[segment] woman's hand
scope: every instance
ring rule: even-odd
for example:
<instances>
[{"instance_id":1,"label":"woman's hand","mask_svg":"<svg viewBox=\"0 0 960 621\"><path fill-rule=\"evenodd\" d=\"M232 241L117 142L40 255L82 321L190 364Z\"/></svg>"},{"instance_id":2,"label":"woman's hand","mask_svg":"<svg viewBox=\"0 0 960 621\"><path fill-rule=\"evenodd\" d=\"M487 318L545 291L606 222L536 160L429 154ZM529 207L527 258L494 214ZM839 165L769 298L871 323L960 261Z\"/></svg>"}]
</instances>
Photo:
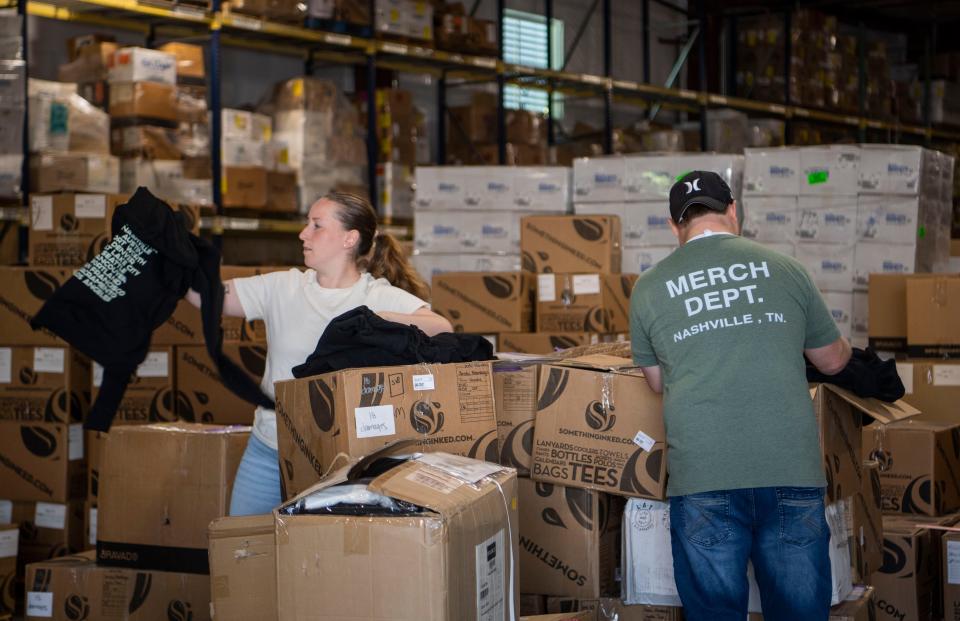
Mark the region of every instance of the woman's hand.
<instances>
[{"instance_id":1,"label":"woman's hand","mask_svg":"<svg viewBox=\"0 0 960 621\"><path fill-rule=\"evenodd\" d=\"M407 325L415 325L430 337L445 332L452 332L453 328L449 321L445 318L435 313L427 307L422 307L413 313L408 314L385 311L378 312L377 315L386 320Z\"/></svg>"}]
</instances>

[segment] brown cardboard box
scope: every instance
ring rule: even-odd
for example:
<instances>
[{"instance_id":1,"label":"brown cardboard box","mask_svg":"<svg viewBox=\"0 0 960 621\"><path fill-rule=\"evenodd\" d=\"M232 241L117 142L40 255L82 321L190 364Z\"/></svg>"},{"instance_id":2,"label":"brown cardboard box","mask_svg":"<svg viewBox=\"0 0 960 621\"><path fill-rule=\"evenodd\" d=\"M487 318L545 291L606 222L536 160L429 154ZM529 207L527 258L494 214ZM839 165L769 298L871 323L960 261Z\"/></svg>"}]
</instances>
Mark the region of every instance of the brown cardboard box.
<instances>
[{"instance_id":1,"label":"brown cardboard box","mask_svg":"<svg viewBox=\"0 0 960 621\"><path fill-rule=\"evenodd\" d=\"M525 616L541 614L545 614L546 610L546 596L535 594L521 594L518 597L519 615Z\"/></svg>"},{"instance_id":2,"label":"brown cardboard box","mask_svg":"<svg viewBox=\"0 0 960 621\"><path fill-rule=\"evenodd\" d=\"M524 110L508 110L506 117L508 142L511 142L534 146L546 143L546 118L542 115Z\"/></svg>"},{"instance_id":3,"label":"brown cardboard box","mask_svg":"<svg viewBox=\"0 0 960 621\"><path fill-rule=\"evenodd\" d=\"M102 450L107 436L107 432L93 431L87 430L85 433L85 451L87 466L87 498L88 502L96 503L99 495L99 476Z\"/></svg>"},{"instance_id":4,"label":"brown cardboard box","mask_svg":"<svg viewBox=\"0 0 960 621\"><path fill-rule=\"evenodd\" d=\"M432 309L452 322L455 332L487 333L491 332L531 330L533 323L533 275L517 272L450 272L434 275L432 282Z\"/></svg>"},{"instance_id":5,"label":"brown cardboard box","mask_svg":"<svg viewBox=\"0 0 960 621\"><path fill-rule=\"evenodd\" d=\"M943 560L943 535L950 529L954 528L960 517L960 512L936 517L903 515L890 516L888 523L896 522L907 527L922 527L930 529L931 549L931 555L924 561L931 566L935 579L933 583L933 613L934 619L942 619L944 614L943 609L944 597L942 577L940 573Z\"/></svg>"},{"instance_id":6,"label":"brown cardboard box","mask_svg":"<svg viewBox=\"0 0 960 621\"><path fill-rule=\"evenodd\" d=\"M158 48L161 51L175 55L176 61L177 81L184 79L190 80L192 79L201 80L205 79L204 61L204 47L196 45L176 42L170 42Z\"/></svg>"},{"instance_id":7,"label":"brown cardboard box","mask_svg":"<svg viewBox=\"0 0 960 621\"><path fill-rule=\"evenodd\" d=\"M27 569L26 592L26 619L51 619L55 621L75 621L81 619L122 619L130 621L154 621L161 619L184 621L209 621L210 582L208 576L189 573L135 570L97 565L92 551L29 565Z\"/></svg>"},{"instance_id":8,"label":"brown cardboard box","mask_svg":"<svg viewBox=\"0 0 960 621\"><path fill-rule=\"evenodd\" d=\"M89 52L90 48L95 49L105 43L110 43L115 42L114 36L97 33L90 33L69 38L67 41L68 59L72 60L76 59L80 54ZM104 56L105 61L108 57ZM111 51L110 56L113 56Z\"/></svg>"},{"instance_id":9,"label":"brown cardboard box","mask_svg":"<svg viewBox=\"0 0 960 621\"><path fill-rule=\"evenodd\" d=\"M620 495L660 499L664 498L666 479L665 438L661 397L651 390L642 375L629 359L600 355L576 358L540 367L537 413L534 431L532 476L536 480L602 491Z\"/></svg>"},{"instance_id":10,"label":"brown cardboard box","mask_svg":"<svg viewBox=\"0 0 960 621\"><path fill-rule=\"evenodd\" d=\"M77 351L63 347L39 347L16 346L12 347L0 347L0 363L8 369L9 376L0 376L0 420L72 423L81 423L90 406L90 361Z\"/></svg>"},{"instance_id":11,"label":"brown cardboard box","mask_svg":"<svg viewBox=\"0 0 960 621\"><path fill-rule=\"evenodd\" d=\"M30 191L43 193L50 192L70 192L113 193L119 192L119 159L113 156L89 153L60 153L56 154L35 154L30 157Z\"/></svg>"},{"instance_id":12,"label":"brown cardboard box","mask_svg":"<svg viewBox=\"0 0 960 621\"><path fill-rule=\"evenodd\" d=\"M113 420L113 425L140 424L150 422L171 422L177 420L177 409L175 385L175 360L173 348L152 347L143 362L132 376ZM91 385L91 400L95 403L102 380L103 368L94 361Z\"/></svg>"},{"instance_id":13,"label":"brown cardboard box","mask_svg":"<svg viewBox=\"0 0 960 621\"><path fill-rule=\"evenodd\" d=\"M549 595L590 598L613 594L617 591L615 576L619 568L620 546L620 526L624 503L622 499L605 493L521 479L519 483L520 525L520 591L541 593Z\"/></svg>"},{"instance_id":14,"label":"brown cardboard box","mask_svg":"<svg viewBox=\"0 0 960 621\"><path fill-rule=\"evenodd\" d=\"M253 166L249 167L224 167L222 176L223 202L224 207L262 208L266 206L267 200L267 170L262 167Z\"/></svg>"},{"instance_id":15,"label":"brown cardboard box","mask_svg":"<svg viewBox=\"0 0 960 621\"><path fill-rule=\"evenodd\" d=\"M521 617L519 621L592 621L593 617L591 611L580 611L578 612L573 612L549 614L528 616Z\"/></svg>"},{"instance_id":16,"label":"brown cardboard box","mask_svg":"<svg viewBox=\"0 0 960 621\"><path fill-rule=\"evenodd\" d=\"M115 209L127 199L126 195L103 194L68 194L31 195L31 223L27 258L32 266L82 266L100 252L110 239L111 221Z\"/></svg>"},{"instance_id":17,"label":"brown cardboard box","mask_svg":"<svg viewBox=\"0 0 960 621\"><path fill-rule=\"evenodd\" d=\"M64 346L65 342L46 329L34 331L30 328L29 323L45 302L71 276L72 270L53 268L30 268L2 266L0 270L0 343L12 345L55 345Z\"/></svg>"},{"instance_id":18,"label":"brown cardboard box","mask_svg":"<svg viewBox=\"0 0 960 621\"><path fill-rule=\"evenodd\" d=\"M450 119L450 127L448 131L450 138L458 143L487 143L496 141L496 104L492 107L475 103L468 106L456 106L448 107L448 112Z\"/></svg>"},{"instance_id":19,"label":"brown cardboard box","mask_svg":"<svg viewBox=\"0 0 960 621\"><path fill-rule=\"evenodd\" d=\"M55 502L63 503L72 498L84 497L85 467L83 460L81 424L51 423L36 421L26 422L0 421L0 486L4 498L12 500Z\"/></svg>"},{"instance_id":20,"label":"brown cardboard box","mask_svg":"<svg viewBox=\"0 0 960 621\"><path fill-rule=\"evenodd\" d=\"M876 593L874 587L857 585L847 600L831 607L828 621L877 621Z\"/></svg>"},{"instance_id":21,"label":"brown cardboard box","mask_svg":"<svg viewBox=\"0 0 960 621\"><path fill-rule=\"evenodd\" d=\"M327 80L309 77L300 77L287 80L276 85L273 94L273 101L277 111L303 110L316 111L324 111L331 110L335 103L338 91L335 84Z\"/></svg>"},{"instance_id":22,"label":"brown cardboard box","mask_svg":"<svg viewBox=\"0 0 960 621\"><path fill-rule=\"evenodd\" d=\"M109 96L109 114L114 119L134 118L139 119L148 119L173 123L177 121L177 86L155 82L128 82L111 84Z\"/></svg>"},{"instance_id":23,"label":"brown cardboard box","mask_svg":"<svg viewBox=\"0 0 960 621\"><path fill-rule=\"evenodd\" d=\"M0 615L12 615L16 610L15 584L17 577L17 565L19 532L18 523L2 523L0 527Z\"/></svg>"},{"instance_id":24,"label":"brown cardboard box","mask_svg":"<svg viewBox=\"0 0 960 621\"><path fill-rule=\"evenodd\" d=\"M290 498L317 482L341 453L353 458L368 455L386 444L398 440L415 439L418 450L432 452L438 450L495 461L498 453L497 433L490 362L473 362L454 364L431 364L353 369L275 383L281 482L285 498Z\"/></svg>"},{"instance_id":25,"label":"brown cardboard box","mask_svg":"<svg viewBox=\"0 0 960 621\"><path fill-rule=\"evenodd\" d=\"M185 423L115 426L108 435L101 459L97 560L106 565L142 568L160 567L193 573L208 573L207 528L211 520L226 515L236 470L250 434L248 427L225 427Z\"/></svg>"},{"instance_id":26,"label":"brown cardboard box","mask_svg":"<svg viewBox=\"0 0 960 621\"><path fill-rule=\"evenodd\" d=\"M65 82L90 83L106 80L109 63L115 52L119 49L117 43L110 41L97 41L79 48L75 54L71 54L69 62L58 67L58 81Z\"/></svg>"},{"instance_id":27,"label":"brown cardboard box","mask_svg":"<svg viewBox=\"0 0 960 621\"><path fill-rule=\"evenodd\" d=\"M874 459L879 462L883 512L888 513L905 513L936 516L960 510L960 427L955 423L942 423L912 419L884 426L872 425L863 429L863 450L865 459Z\"/></svg>"},{"instance_id":28,"label":"brown cardboard box","mask_svg":"<svg viewBox=\"0 0 960 621\"><path fill-rule=\"evenodd\" d=\"M240 424L249 425L253 423L254 406L236 396L224 386L216 368L209 356L205 346L184 346L176 348L176 367L177 417L183 421L223 424ZM224 343L222 352L258 383L262 380L266 359L266 345L250 343Z\"/></svg>"},{"instance_id":29,"label":"brown cardboard box","mask_svg":"<svg viewBox=\"0 0 960 621\"><path fill-rule=\"evenodd\" d=\"M333 473L289 504L296 505L304 495L381 471L367 486L371 491L424 508L407 516L287 515L284 507L275 513L277 538L278 606L280 619L310 618L319 620L348 619L367 621L389 618L398 621L474 621L511 618L515 613L515 599L509 594L517 592L518 558L517 481L513 470L444 453L434 453L396 464L386 464L376 456Z\"/></svg>"},{"instance_id":30,"label":"brown cardboard box","mask_svg":"<svg viewBox=\"0 0 960 621\"><path fill-rule=\"evenodd\" d=\"M507 352L535 354L548 354L560 350L582 345L590 344L597 335L583 332L563 332L549 333L539 332L533 333L508 332L499 334L498 351Z\"/></svg>"},{"instance_id":31,"label":"brown cardboard box","mask_svg":"<svg viewBox=\"0 0 960 621\"><path fill-rule=\"evenodd\" d=\"M135 125L115 126L111 131L111 153L128 158L135 158L140 157L153 160L178 160L185 156L178 140L178 129L148 124L133 124Z\"/></svg>"},{"instance_id":32,"label":"brown cardboard box","mask_svg":"<svg viewBox=\"0 0 960 621\"><path fill-rule=\"evenodd\" d=\"M868 581L871 575L881 567L883 559L882 495L879 474L879 463L875 461L864 461L863 466L864 473L861 489L849 499L853 507L846 513L852 521L851 536L851 559L856 578L863 582Z\"/></svg>"},{"instance_id":33,"label":"brown cardboard box","mask_svg":"<svg viewBox=\"0 0 960 621\"><path fill-rule=\"evenodd\" d=\"M930 561L933 550L930 530L904 523L896 519L889 519L884 516L884 565L872 577L875 594L878 620L893 621L931 621L934 608L933 596L938 569Z\"/></svg>"},{"instance_id":34,"label":"brown cardboard box","mask_svg":"<svg viewBox=\"0 0 960 621\"><path fill-rule=\"evenodd\" d=\"M921 419L948 422L960 422L960 361L919 359L909 359L897 362L897 369L906 390L903 400L921 411Z\"/></svg>"},{"instance_id":35,"label":"brown cardboard box","mask_svg":"<svg viewBox=\"0 0 960 621\"><path fill-rule=\"evenodd\" d=\"M234 621L277 621L276 566L276 547L274 518L272 514L238 517L225 517L216 519L209 525L209 548L211 595L211 616L217 619L228 619Z\"/></svg>"},{"instance_id":36,"label":"brown cardboard box","mask_svg":"<svg viewBox=\"0 0 960 621\"><path fill-rule=\"evenodd\" d=\"M83 538L80 551L95 550L96 545L98 514L98 509L96 503L89 500L83 503Z\"/></svg>"},{"instance_id":37,"label":"brown cardboard box","mask_svg":"<svg viewBox=\"0 0 960 621\"><path fill-rule=\"evenodd\" d=\"M619 273L621 268L621 225L618 216L599 215L595 216L537 216L525 216L521 221L521 244L522 264L523 270L539 273Z\"/></svg>"},{"instance_id":38,"label":"brown cardboard box","mask_svg":"<svg viewBox=\"0 0 960 621\"><path fill-rule=\"evenodd\" d=\"M945 532L942 538L942 574L944 621L957 621L960 617L960 532Z\"/></svg>"},{"instance_id":39,"label":"brown cardboard box","mask_svg":"<svg viewBox=\"0 0 960 621\"><path fill-rule=\"evenodd\" d=\"M83 547L84 501L70 501L66 503L31 502L12 502L12 521L18 523L20 528L19 551L18 563L21 567L28 563L37 562L81 551Z\"/></svg>"},{"instance_id":40,"label":"brown cardboard box","mask_svg":"<svg viewBox=\"0 0 960 621\"><path fill-rule=\"evenodd\" d=\"M536 361L528 362L503 361L494 362L492 368L493 374L494 396L500 454L499 463L516 469L520 476L529 476L532 459L533 432L537 403L537 384L540 371L540 363Z\"/></svg>"},{"instance_id":41,"label":"brown cardboard box","mask_svg":"<svg viewBox=\"0 0 960 621\"><path fill-rule=\"evenodd\" d=\"M548 612L552 613L573 611L590 612L592 616L588 617L589 621L683 621L683 608L666 606L627 605L620 599L614 598L580 599L549 597L547 601Z\"/></svg>"},{"instance_id":42,"label":"brown cardboard box","mask_svg":"<svg viewBox=\"0 0 960 621\"><path fill-rule=\"evenodd\" d=\"M537 275L536 323L538 332L559 331L610 333L617 332L628 332L630 328L629 307L630 294L638 276L633 274L578 274L556 273Z\"/></svg>"},{"instance_id":43,"label":"brown cardboard box","mask_svg":"<svg viewBox=\"0 0 960 621\"><path fill-rule=\"evenodd\" d=\"M267 191L265 208L270 211L292 213L296 213L298 209L298 199L297 174L293 172L266 171L266 185Z\"/></svg>"},{"instance_id":44,"label":"brown cardboard box","mask_svg":"<svg viewBox=\"0 0 960 621\"><path fill-rule=\"evenodd\" d=\"M868 329L868 344L873 348L882 351L899 352L906 351L907 322L906 317L906 283L908 279L924 277L922 275L908 274L871 274L869 278L868 306L869 310Z\"/></svg>"},{"instance_id":45,"label":"brown cardboard box","mask_svg":"<svg viewBox=\"0 0 960 621\"><path fill-rule=\"evenodd\" d=\"M907 351L911 357L960 357L960 324L957 320L960 315L960 278L953 276L939 276L931 278L909 279L906 284L907 330Z\"/></svg>"}]
</instances>

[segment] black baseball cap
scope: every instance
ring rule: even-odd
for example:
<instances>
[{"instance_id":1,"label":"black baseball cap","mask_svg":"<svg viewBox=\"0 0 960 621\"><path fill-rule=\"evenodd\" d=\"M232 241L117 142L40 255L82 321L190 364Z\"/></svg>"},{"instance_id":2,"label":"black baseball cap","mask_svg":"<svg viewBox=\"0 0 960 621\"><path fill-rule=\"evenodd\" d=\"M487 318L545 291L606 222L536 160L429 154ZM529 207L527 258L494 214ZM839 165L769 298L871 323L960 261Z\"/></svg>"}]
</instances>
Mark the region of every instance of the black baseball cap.
<instances>
[{"instance_id":1,"label":"black baseball cap","mask_svg":"<svg viewBox=\"0 0 960 621\"><path fill-rule=\"evenodd\" d=\"M721 176L714 172L708 171L691 171L679 177L676 183L672 186L669 196L669 202L671 217L676 224L681 222L688 207L695 204L699 204L718 212L724 212L733 201L732 193L728 185Z\"/></svg>"}]
</instances>

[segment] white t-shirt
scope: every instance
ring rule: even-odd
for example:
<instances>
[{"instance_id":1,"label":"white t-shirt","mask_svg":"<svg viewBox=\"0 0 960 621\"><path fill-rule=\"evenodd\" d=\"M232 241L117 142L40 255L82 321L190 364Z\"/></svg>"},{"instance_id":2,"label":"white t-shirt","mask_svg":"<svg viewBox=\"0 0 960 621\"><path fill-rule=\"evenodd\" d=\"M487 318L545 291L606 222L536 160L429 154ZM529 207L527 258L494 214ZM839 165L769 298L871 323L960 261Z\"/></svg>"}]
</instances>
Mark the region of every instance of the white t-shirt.
<instances>
[{"instance_id":1,"label":"white t-shirt","mask_svg":"<svg viewBox=\"0 0 960 621\"><path fill-rule=\"evenodd\" d=\"M310 268L304 272L294 269L232 280L247 320L262 319L266 326L268 345L264 375L261 384L263 392L274 399L274 382L293 378L292 368L304 362L315 349L320 337L332 319L364 304L374 312L386 311L408 314L427 306L427 303L402 289L392 286L385 278L376 279L364 272L355 284L347 288L333 289L323 288L318 284L315 271ZM272 448L277 449L276 415L273 410L257 406L252 434Z\"/></svg>"}]
</instances>

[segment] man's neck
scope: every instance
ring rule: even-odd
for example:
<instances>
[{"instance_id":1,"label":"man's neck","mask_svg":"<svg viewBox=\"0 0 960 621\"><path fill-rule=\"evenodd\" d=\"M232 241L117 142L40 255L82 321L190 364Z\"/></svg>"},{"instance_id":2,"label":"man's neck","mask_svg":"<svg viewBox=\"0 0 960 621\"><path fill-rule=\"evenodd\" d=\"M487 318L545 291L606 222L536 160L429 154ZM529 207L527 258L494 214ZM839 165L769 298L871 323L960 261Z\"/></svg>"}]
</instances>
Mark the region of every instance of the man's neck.
<instances>
[{"instance_id":1,"label":"man's neck","mask_svg":"<svg viewBox=\"0 0 960 621\"><path fill-rule=\"evenodd\" d=\"M702 216L694 221L684 232L682 242L684 244L696 237L702 235L708 231L712 233L724 233L736 235L737 231L727 222L723 219L719 218L713 218L709 216Z\"/></svg>"}]
</instances>

